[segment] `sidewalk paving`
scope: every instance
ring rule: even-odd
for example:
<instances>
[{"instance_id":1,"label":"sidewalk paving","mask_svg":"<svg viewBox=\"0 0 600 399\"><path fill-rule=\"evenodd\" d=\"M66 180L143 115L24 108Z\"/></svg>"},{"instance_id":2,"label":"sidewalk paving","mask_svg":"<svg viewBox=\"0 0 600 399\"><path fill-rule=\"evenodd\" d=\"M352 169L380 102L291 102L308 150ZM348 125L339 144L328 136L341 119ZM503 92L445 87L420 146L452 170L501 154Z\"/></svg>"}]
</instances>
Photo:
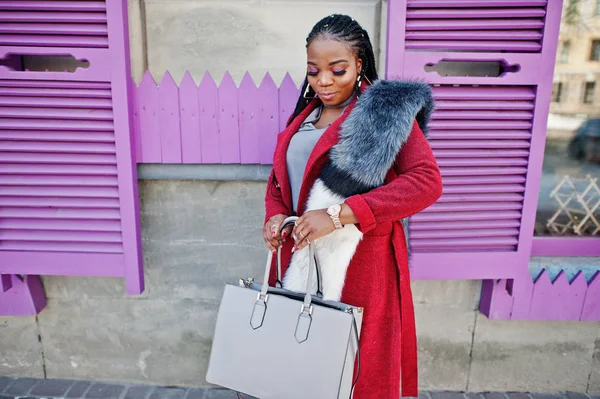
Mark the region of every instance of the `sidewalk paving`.
<instances>
[{"instance_id":1,"label":"sidewalk paving","mask_svg":"<svg viewBox=\"0 0 600 399\"><path fill-rule=\"evenodd\" d=\"M17 378L0 376L0 399L55 399L59 398L80 399L237 399L236 393L230 390L214 388L188 388L127 384L118 384L93 381L53 379ZM600 395L598 396L572 392L556 393L491 392L475 393L448 392L421 392L419 399L600 399ZM253 399L246 395L245 399ZM306 398L310 399L321 399L319 398Z\"/></svg>"}]
</instances>

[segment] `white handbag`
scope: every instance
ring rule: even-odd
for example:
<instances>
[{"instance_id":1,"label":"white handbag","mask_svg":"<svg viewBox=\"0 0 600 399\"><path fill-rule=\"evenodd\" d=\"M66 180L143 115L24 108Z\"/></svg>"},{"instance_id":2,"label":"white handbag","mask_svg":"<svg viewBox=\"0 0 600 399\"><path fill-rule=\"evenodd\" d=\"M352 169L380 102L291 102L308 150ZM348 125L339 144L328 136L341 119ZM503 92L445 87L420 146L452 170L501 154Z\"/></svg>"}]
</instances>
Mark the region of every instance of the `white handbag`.
<instances>
[{"instance_id":1,"label":"white handbag","mask_svg":"<svg viewBox=\"0 0 600 399\"><path fill-rule=\"evenodd\" d=\"M317 295L309 295L312 280L318 272L314 257L314 247L310 244L310 265L306 294L301 294L268 285L272 254L269 253L262 285L255 283L253 279L241 280L239 285L226 284L217 319L206 379L209 383L218 385L262 399L351 399L358 376L353 381L355 358L360 371L359 338L363 309L343 303L324 300ZM298 217L289 217L281 224L281 229L296 221ZM277 265L277 282L281 276L280 252L278 248Z\"/></svg>"}]
</instances>

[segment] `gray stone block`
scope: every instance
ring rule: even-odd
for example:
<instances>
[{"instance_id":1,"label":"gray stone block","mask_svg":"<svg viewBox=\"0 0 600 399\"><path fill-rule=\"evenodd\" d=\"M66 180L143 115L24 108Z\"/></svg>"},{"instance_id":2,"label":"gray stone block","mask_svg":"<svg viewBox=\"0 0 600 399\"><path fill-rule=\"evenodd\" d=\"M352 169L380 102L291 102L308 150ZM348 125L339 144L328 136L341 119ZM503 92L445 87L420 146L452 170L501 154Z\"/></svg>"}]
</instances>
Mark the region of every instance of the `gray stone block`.
<instances>
[{"instance_id":1,"label":"gray stone block","mask_svg":"<svg viewBox=\"0 0 600 399\"><path fill-rule=\"evenodd\" d=\"M317 21L328 14L340 12L339 2L321 2L316 13L313 2L302 0L290 2L251 3L239 1L216 2L190 1L173 3L169 2L145 1L145 10L149 69L159 82L167 69L179 82L185 70L189 70L198 83L207 69L219 82L225 71L229 71L238 83L247 69L257 82L261 81L267 69L275 81L279 83L288 70L298 81L306 74L302 67L306 62L304 48L306 35ZM343 11L357 19L370 34L377 56L379 37L380 2L376 0L359 1L353 0L344 2ZM312 15L312 18L289 18L298 15ZM222 32L227 32L226 39Z\"/></svg>"},{"instance_id":2,"label":"gray stone block","mask_svg":"<svg viewBox=\"0 0 600 399\"><path fill-rule=\"evenodd\" d=\"M469 358L472 342L472 336L475 319L475 312L461 309L415 305L419 353L420 389L425 390L442 389L452 391L466 391L468 374Z\"/></svg>"},{"instance_id":3,"label":"gray stone block","mask_svg":"<svg viewBox=\"0 0 600 399\"><path fill-rule=\"evenodd\" d=\"M480 393L470 392L466 392L465 395L466 399L484 399L483 395Z\"/></svg>"},{"instance_id":4,"label":"gray stone block","mask_svg":"<svg viewBox=\"0 0 600 399\"><path fill-rule=\"evenodd\" d=\"M25 377L43 377L42 354L41 346L38 337L38 330L35 317L24 317L0 316L0 375L6 376Z\"/></svg>"},{"instance_id":5,"label":"gray stone block","mask_svg":"<svg viewBox=\"0 0 600 399\"><path fill-rule=\"evenodd\" d=\"M40 380L32 378L17 378L11 385L4 389L4 394L12 395L17 396L26 396L34 386Z\"/></svg>"},{"instance_id":6,"label":"gray stone block","mask_svg":"<svg viewBox=\"0 0 600 399\"><path fill-rule=\"evenodd\" d=\"M216 316L217 302L186 300L89 299L78 301L49 300L49 306L39 316L40 327L44 336L46 370L49 378L91 378L102 381L189 386L201 384L206 371Z\"/></svg>"},{"instance_id":7,"label":"gray stone block","mask_svg":"<svg viewBox=\"0 0 600 399\"><path fill-rule=\"evenodd\" d=\"M86 399L118 399L124 391L125 387L121 385L107 384L101 383L93 384L87 392L85 396Z\"/></svg>"},{"instance_id":8,"label":"gray stone block","mask_svg":"<svg viewBox=\"0 0 600 399\"><path fill-rule=\"evenodd\" d=\"M431 399L465 399L465 397L462 393L458 392L440 391L434 391L430 393L430 395Z\"/></svg>"},{"instance_id":9,"label":"gray stone block","mask_svg":"<svg viewBox=\"0 0 600 399\"><path fill-rule=\"evenodd\" d=\"M507 392L506 395L508 398L509 399L532 399L530 395L526 393L520 392Z\"/></svg>"},{"instance_id":10,"label":"gray stone block","mask_svg":"<svg viewBox=\"0 0 600 399\"><path fill-rule=\"evenodd\" d=\"M197 388L193 389L190 389L187 393L185 399L204 399L206 392L210 389L206 388Z\"/></svg>"},{"instance_id":11,"label":"gray stone block","mask_svg":"<svg viewBox=\"0 0 600 399\"><path fill-rule=\"evenodd\" d=\"M44 380L40 380L30 392L31 395L46 397L59 397L64 396L69 389L76 381L71 380L55 379L46 379Z\"/></svg>"},{"instance_id":12,"label":"gray stone block","mask_svg":"<svg viewBox=\"0 0 600 399\"><path fill-rule=\"evenodd\" d=\"M590 371L595 339L599 326L588 323L574 322L555 322L490 320L480 314L477 322L469 385L469 389L475 391L487 390L491 391L546 392L559 392L566 391L585 392Z\"/></svg>"},{"instance_id":13,"label":"gray stone block","mask_svg":"<svg viewBox=\"0 0 600 399\"><path fill-rule=\"evenodd\" d=\"M86 381L76 381L72 386L66 394L65 397L68 398L78 399L83 398L85 394L92 384L90 382Z\"/></svg>"},{"instance_id":14,"label":"gray stone block","mask_svg":"<svg viewBox=\"0 0 600 399\"><path fill-rule=\"evenodd\" d=\"M536 392L532 393L531 394L532 399L564 399L562 395L558 393L534 393Z\"/></svg>"},{"instance_id":15,"label":"gray stone block","mask_svg":"<svg viewBox=\"0 0 600 399\"><path fill-rule=\"evenodd\" d=\"M563 395L565 399L590 399L589 395L585 394L586 393L572 392L567 392L563 394Z\"/></svg>"},{"instance_id":16,"label":"gray stone block","mask_svg":"<svg viewBox=\"0 0 600 399\"><path fill-rule=\"evenodd\" d=\"M8 386L12 385L15 380L15 379L10 377L4 376L0 376L0 393L2 393Z\"/></svg>"},{"instance_id":17,"label":"gray stone block","mask_svg":"<svg viewBox=\"0 0 600 399\"><path fill-rule=\"evenodd\" d=\"M591 394L600 396L600 336L594 341L594 352L592 362L592 366L590 374L587 392Z\"/></svg>"},{"instance_id":18,"label":"gray stone block","mask_svg":"<svg viewBox=\"0 0 600 399\"><path fill-rule=\"evenodd\" d=\"M186 389L171 388L159 387L154 389L148 399L184 399L186 393Z\"/></svg>"},{"instance_id":19,"label":"gray stone block","mask_svg":"<svg viewBox=\"0 0 600 399\"><path fill-rule=\"evenodd\" d=\"M233 391L225 389L209 389L206 394L205 399L238 399L238 398L237 394Z\"/></svg>"},{"instance_id":20,"label":"gray stone block","mask_svg":"<svg viewBox=\"0 0 600 399\"><path fill-rule=\"evenodd\" d=\"M481 291L481 281L477 280L413 280L411 284L413 295L414 303L423 305L447 307L456 308L466 310L477 310Z\"/></svg>"},{"instance_id":21,"label":"gray stone block","mask_svg":"<svg viewBox=\"0 0 600 399\"><path fill-rule=\"evenodd\" d=\"M130 387L127 391L123 399L145 399L149 396L150 391L155 388L148 386L133 386L135 387Z\"/></svg>"},{"instance_id":22,"label":"gray stone block","mask_svg":"<svg viewBox=\"0 0 600 399\"><path fill-rule=\"evenodd\" d=\"M503 392L487 392L483 394L483 395L485 399L508 399Z\"/></svg>"},{"instance_id":23,"label":"gray stone block","mask_svg":"<svg viewBox=\"0 0 600 399\"><path fill-rule=\"evenodd\" d=\"M140 183L142 205L141 210L146 277L146 291L141 298L186 298L220 300L225 282L236 283L240 277L262 277L267 253L262 237L262 228L264 216L264 183L254 182L201 182L187 181L149 182Z\"/></svg>"}]
</instances>

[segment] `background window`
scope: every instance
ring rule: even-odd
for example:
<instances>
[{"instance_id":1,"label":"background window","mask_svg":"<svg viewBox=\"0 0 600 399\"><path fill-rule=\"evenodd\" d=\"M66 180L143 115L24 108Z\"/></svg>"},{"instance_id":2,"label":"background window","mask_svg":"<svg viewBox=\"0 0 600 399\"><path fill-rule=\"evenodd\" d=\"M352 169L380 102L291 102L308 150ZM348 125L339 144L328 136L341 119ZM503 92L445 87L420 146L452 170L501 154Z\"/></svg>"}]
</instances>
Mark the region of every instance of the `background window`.
<instances>
[{"instance_id":1,"label":"background window","mask_svg":"<svg viewBox=\"0 0 600 399\"><path fill-rule=\"evenodd\" d=\"M595 88L595 82L585 82L584 86L584 90L583 103L586 104L593 104L594 102Z\"/></svg>"},{"instance_id":2,"label":"background window","mask_svg":"<svg viewBox=\"0 0 600 399\"><path fill-rule=\"evenodd\" d=\"M566 63L568 62L569 54L571 46L571 42L568 40L562 43L559 60L560 63Z\"/></svg>"},{"instance_id":3,"label":"background window","mask_svg":"<svg viewBox=\"0 0 600 399\"><path fill-rule=\"evenodd\" d=\"M600 40L592 40L590 60L593 61L600 61Z\"/></svg>"},{"instance_id":4,"label":"background window","mask_svg":"<svg viewBox=\"0 0 600 399\"><path fill-rule=\"evenodd\" d=\"M562 82L558 82L553 84L552 97L552 102L556 102L557 103L561 102L561 98L562 94L563 86Z\"/></svg>"},{"instance_id":5,"label":"background window","mask_svg":"<svg viewBox=\"0 0 600 399\"><path fill-rule=\"evenodd\" d=\"M594 12L596 16L600 15L600 0L596 0L595 5L595 12Z\"/></svg>"}]
</instances>

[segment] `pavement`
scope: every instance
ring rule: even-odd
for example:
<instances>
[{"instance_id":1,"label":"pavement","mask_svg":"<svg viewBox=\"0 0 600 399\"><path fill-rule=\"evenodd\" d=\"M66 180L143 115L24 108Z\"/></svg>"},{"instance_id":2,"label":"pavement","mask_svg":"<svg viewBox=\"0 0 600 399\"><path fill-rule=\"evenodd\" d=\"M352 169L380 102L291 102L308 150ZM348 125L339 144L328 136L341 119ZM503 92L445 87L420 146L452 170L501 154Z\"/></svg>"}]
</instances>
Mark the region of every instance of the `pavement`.
<instances>
[{"instance_id":1,"label":"pavement","mask_svg":"<svg viewBox=\"0 0 600 399\"><path fill-rule=\"evenodd\" d=\"M217 388L189 388L126 384L118 384L94 381L54 379L18 378L0 376L0 399L55 399L59 398L80 399L237 399L236 393L229 390ZM455 392L433 391L431 392L421 392L419 399L600 399L600 395L590 395L583 393L572 392L554 393L498 392ZM246 395L245 399L254 399ZM310 399L321 399L319 398L306 398Z\"/></svg>"}]
</instances>

